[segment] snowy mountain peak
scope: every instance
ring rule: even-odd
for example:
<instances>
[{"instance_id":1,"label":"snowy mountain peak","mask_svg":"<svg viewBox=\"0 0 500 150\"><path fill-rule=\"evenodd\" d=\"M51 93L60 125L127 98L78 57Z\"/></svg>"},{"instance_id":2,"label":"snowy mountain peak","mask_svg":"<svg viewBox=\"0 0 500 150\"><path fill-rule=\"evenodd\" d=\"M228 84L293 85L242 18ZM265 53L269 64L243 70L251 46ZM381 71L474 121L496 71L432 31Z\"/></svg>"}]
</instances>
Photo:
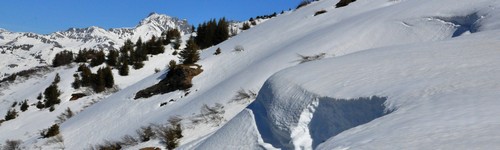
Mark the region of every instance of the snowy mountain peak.
<instances>
[{"instance_id":1,"label":"snowy mountain peak","mask_svg":"<svg viewBox=\"0 0 500 150\"><path fill-rule=\"evenodd\" d=\"M150 27L162 30L166 30L172 28L176 28L185 33L190 33L190 26L186 20L183 20L173 17L162 14L159 14L155 12L151 13L136 26L136 28L139 28L143 26L150 26Z\"/></svg>"},{"instance_id":2,"label":"snowy mountain peak","mask_svg":"<svg viewBox=\"0 0 500 150\"><path fill-rule=\"evenodd\" d=\"M183 35L191 32L190 26L186 20L182 20L162 14L152 13L140 22L136 27L114 28L107 30L97 26L92 26L84 28L70 28L66 30L56 32L49 34L40 34L28 32L11 32L0 28L0 50L4 51L4 55L13 55L2 61L7 64L18 64L26 67L0 67L0 74L8 74L29 68L39 64L39 60L46 62L51 59L58 52L64 50L68 50L76 52L81 49L87 48L108 50L111 49L117 49L123 44L125 40L130 39L134 41L140 38L145 39L149 39L153 36L159 36L168 29L179 29ZM29 59L33 61L25 61Z\"/></svg>"}]
</instances>

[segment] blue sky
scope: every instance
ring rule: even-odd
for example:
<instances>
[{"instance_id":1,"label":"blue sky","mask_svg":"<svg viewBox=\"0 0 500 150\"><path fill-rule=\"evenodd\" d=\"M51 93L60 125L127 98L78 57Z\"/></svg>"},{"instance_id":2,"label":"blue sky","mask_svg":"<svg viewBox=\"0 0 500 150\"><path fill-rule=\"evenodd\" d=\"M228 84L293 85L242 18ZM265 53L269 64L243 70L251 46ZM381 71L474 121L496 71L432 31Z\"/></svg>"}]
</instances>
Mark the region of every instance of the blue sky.
<instances>
[{"instance_id":1,"label":"blue sky","mask_svg":"<svg viewBox=\"0 0 500 150\"><path fill-rule=\"evenodd\" d=\"M133 27L142 19L152 12L174 16L182 19L186 19L192 24L196 25L211 18L218 18L225 17L232 20L245 20L253 16L269 14L295 8L301 0L3 0L0 3L0 27L10 31L23 32L32 32L45 34L53 32L67 29L71 27L79 27L98 26L106 29L120 27Z\"/></svg>"}]
</instances>

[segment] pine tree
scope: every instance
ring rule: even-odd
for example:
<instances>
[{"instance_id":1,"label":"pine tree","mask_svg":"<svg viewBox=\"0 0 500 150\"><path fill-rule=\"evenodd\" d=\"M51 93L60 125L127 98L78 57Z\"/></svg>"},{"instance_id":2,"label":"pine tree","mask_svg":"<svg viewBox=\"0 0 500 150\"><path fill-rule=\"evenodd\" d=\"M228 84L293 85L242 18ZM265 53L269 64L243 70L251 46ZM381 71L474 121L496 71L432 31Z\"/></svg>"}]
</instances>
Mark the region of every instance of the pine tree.
<instances>
[{"instance_id":1,"label":"pine tree","mask_svg":"<svg viewBox=\"0 0 500 150\"><path fill-rule=\"evenodd\" d=\"M93 75L93 84L92 86L95 92L98 93L103 92L105 89L105 82L104 77L103 68L99 68L97 72L97 74L93 74L92 77Z\"/></svg>"},{"instance_id":2,"label":"pine tree","mask_svg":"<svg viewBox=\"0 0 500 150\"><path fill-rule=\"evenodd\" d=\"M28 102L27 104L27 100L26 100L24 101L23 102L21 106L20 105L20 110L23 112L27 110L29 107Z\"/></svg>"},{"instance_id":3,"label":"pine tree","mask_svg":"<svg viewBox=\"0 0 500 150\"><path fill-rule=\"evenodd\" d=\"M179 49L181 45L182 41L180 37L178 39L177 37L173 43L172 42L172 47L175 49Z\"/></svg>"},{"instance_id":4,"label":"pine tree","mask_svg":"<svg viewBox=\"0 0 500 150\"><path fill-rule=\"evenodd\" d=\"M103 51L101 50L102 51L98 51L94 56L91 61L90 66L94 67L102 64L105 62L105 55Z\"/></svg>"},{"instance_id":5,"label":"pine tree","mask_svg":"<svg viewBox=\"0 0 500 150\"><path fill-rule=\"evenodd\" d=\"M78 74L74 74L73 76L74 78L74 82L73 80L72 87L75 89L79 89L81 85L81 81L79 75Z\"/></svg>"},{"instance_id":6,"label":"pine tree","mask_svg":"<svg viewBox=\"0 0 500 150\"><path fill-rule=\"evenodd\" d=\"M135 62L133 65L133 69L137 69L135 70L141 69L144 65L145 64L141 61L137 61L139 62Z\"/></svg>"},{"instance_id":7,"label":"pine tree","mask_svg":"<svg viewBox=\"0 0 500 150\"><path fill-rule=\"evenodd\" d=\"M148 60L147 53L147 52L144 47L144 45L141 38L139 38L136 43L135 46L136 47L135 54L138 61L144 61Z\"/></svg>"},{"instance_id":8,"label":"pine tree","mask_svg":"<svg viewBox=\"0 0 500 150\"><path fill-rule=\"evenodd\" d=\"M192 64L196 63L199 59L199 51L198 53L199 48L195 42L193 38L190 38L187 42L186 48L180 52L181 59L183 60L183 64Z\"/></svg>"},{"instance_id":9,"label":"pine tree","mask_svg":"<svg viewBox=\"0 0 500 150\"><path fill-rule=\"evenodd\" d=\"M52 84L58 84L60 81L60 77L58 73L57 73Z\"/></svg>"},{"instance_id":10,"label":"pine tree","mask_svg":"<svg viewBox=\"0 0 500 150\"><path fill-rule=\"evenodd\" d=\"M119 55L119 53L115 50L110 50L107 56L107 60L106 61L107 65L112 66L117 66L117 59Z\"/></svg>"},{"instance_id":11,"label":"pine tree","mask_svg":"<svg viewBox=\"0 0 500 150\"><path fill-rule=\"evenodd\" d=\"M85 51L79 50L79 51L76 56L74 61L78 63L83 63L87 62L86 49L83 50Z\"/></svg>"},{"instance_id":12,"label":"pine tree","mask_svg":"<svg viewBox=\"0 0 500 150\"><path fill-rule=\"evenodd\" d=\"M130 60L129 55L130 52L133 51L134 47L134 44L129 38L120 49L119 63L121 67L126 61L127 65L130 63L128 61Z\"/></svg>"},{"instance_id":13,"label":"pine tree","mask_svg":"<svg viewBox=\"0 0 500 150\"><path fill-rule=\"evenodd\" d=\"M60 92L56 84L52 84L52 85L45 89L44 93L45 101L45 105L44 103L45 108L48 108L52 106L60 103L60 101L59 97L61 93Z\"/></svg>"},{"instance_id":14,"label":"pine tree","mask_svg":"<svg viewBox=\"0 0 500 150\"><path fill-rule=\"evenodd\" d=\"M124 61L120 67L119 70L119 75L123 76L127 76L129 74L129 70L128 61Z\"/></svg>"},{"instance_id":15,"label":"pine tree","mask_svg":"<svg viewBox=\"0 0 500 150\"><path fill-rule=\"evenodd\" d=\"M176 61L174 60L170 60L168 67L169 67L169 70L173 70L177 65Z\"/></svg>"},{"instance_id":16,"label":"pine tree","mask_svg":"<svg viewBox=\"0 0 500 150\"><path fill-rule=\"evenodd\" d=\"M73 53L69 51L65 50L63 51L62 51L56 54L52 62L53 67L56 67L69 64L73 61Z\"/></svg>"},{"instance_id":17,"label":"pine tree","mask_svg":"<svg viewBox=\"0 0 500 150\"><path fill-rule=\"evenodd\" d=\"M215 32L215 34L212 45L216 45L228 39L229 37L229 27L228 29L229 24L227 22L225 18L223 18L218 21L217 28Z\"/></svg>"},{"instance_id":18,"label":"pine tree","mask_svg":"<svg viewBox=\"0 0 500 150\"><path fill-rule=\"evenodd\" d=\"M10 109L7 113L4 119L5 119L5 121L11 120L16 118L18 114L18 112L14 109Z\"/></svg>"},{"instance_id":19,"label":"pine tree","mask_svg":"<svg viewBox=\"0 0 500 150\"><path fill-rule=\"evenodd\" d=\"M38 101L36 105L37 108L40 109L41 109L45 108L44 104L40 101Z\"/></svg>"},{"instance_id":20,"label":"pine tree","mask_svg":"<svg viewBox=\"0 0 500 150\"><path fill-rule=\"evenodd\" d=\"M38 100L41 100L43 98L42 93L39 93L39 95L37 97Z\"/></svg>"},{"instance_id":21,"label":"pine tree","mask_svg":"<svg viewBox=\"0 0 500 150\"><path fill-rule=\"evenodd\" d=\"M105 86L107 88L112 88L114 85L114 79L112 71L110 67L109 66L104 68L103 67L102 73L103 71Z\"/></svg>"},{"instance_id":22,"label":"pine tree","mask_svg":"<svg viewBox=\"0 0 500 150\"><path fill-rule=\"evenodd\" d=\"M80 75L81 77L81 81L80 83L81 87L87 87L91 85L92 79L92 74L91 70L87 66L82 64L81 66L80 64L79 70L81 71Z\"/></svg>"}]
</instances>

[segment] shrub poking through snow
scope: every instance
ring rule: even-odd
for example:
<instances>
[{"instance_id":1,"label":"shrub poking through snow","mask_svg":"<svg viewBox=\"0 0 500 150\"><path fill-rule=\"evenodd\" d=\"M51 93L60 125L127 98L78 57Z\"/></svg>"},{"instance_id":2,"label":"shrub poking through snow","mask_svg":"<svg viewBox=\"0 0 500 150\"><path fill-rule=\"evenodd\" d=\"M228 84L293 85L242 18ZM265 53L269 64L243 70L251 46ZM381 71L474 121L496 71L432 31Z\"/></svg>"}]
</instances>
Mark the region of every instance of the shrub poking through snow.
<instances>
[{"instance_id":1,"label":"shrub poking through snow","mask_svg":"<svg viewBox=\"0 0 500 150\"><path fill-rule=\"evenodd\" d=\"M205 104L201 107L200 114L197 115L192 118L191 120L193 124L205 123L208 124L210 123L214 125L215 126L219 126L224 120L224 114L225 112L224 107L222 104L218 103L216 103L215 106L211 107L206 104Z\"/></svg>"},{"instance_id":2,"label":"shrub poking through snow","mask_svg":"<svg viewBox=\"0 0 500 150\"><path fill-rule=\"evenodd\" d=\"M183 120L179 117L171 117L169 120L169 124L165 125L157 125L156 130L156 132L158 136L165 144L167 149L172 150L179 146L179 139L183 137L182 132L181 121Z\"/></svg>"},{"instance_id":3,"label":"shrub poking through snow","mask_svg":"<svg viewBox=\"0 0 500 150\"><path fill-rule=\"evenodd\" d=\"M40 134L43 138L47 138L55 136L59 134L60 133L59 129L59 125L57 124L55 124L53 125L47 129L44 130L40 132Z\"/></svg>"},{"instance_id":4,"label":"shrub poking through snow","mask_svg":"<svg viewBox=\"0 0 500 150\"><path fill-rule=\"evenodd\" d=\"M319 60L324 58L326 54L327 53L322 53L314 55L310 56L307 56L298 54L298 55L300 58L300 59L296 61L299 61L299 65L300 64L311 61Z\"/></svg>"},{"instance_id":5,"label":"shrub poking through snow","mask_svg":"<svg viewBox=\"0 0 500 150\"><path fill-rule=\"evenodd\" d=\"M234 96L230 102L241 102L245 100L249 101L248 102L255 99L257 95L254 91L250 90L246 91L243 89L241 89L237 91L235 96Z\"/></svg>"},{"instance_id":6,"label":"shrub poking through snow","mask_svg":"<svg viewBox=\"0 0 500 150\"><path fill-rule=\"evenodd\" d=\"M325 10L318 10L320 11L316 11L314 15L315 16L328 12Z\"/></svg>"},{"instance_id":7,"label":"shrub poking through snow","mask_svg":"<svg viewBox=\"0 0 500 150\"><path fill-rule=\"evenodd\" d=\"M136 130L136 132L139 137L140 142L146 142L156 137L156 135L151 126L147 126L145 127L141 127L140 129Z\"/></svg>"},{"instance_id":8,"label":"shrub poking through snow","mask_svg":"<svg viewBox=\"0 0 500 150\"><path fill-rule=\"evenodd\" d=\"M336 4L336 8L342 7L346 6L352 2L355 2L357 0L341 0Z\"/></svg>"},{"instance_id":9,"label":"shrub poking through snow","mask_svg":"<svg viewBox=\"0 0 500 150\"><path fill-rule=\"evenodd\" d=\"M311 3L317 0L303 0L298 4L299 5L295 8L298 9L302 7L306 6Z\"/></svg>"},{"instance_id":10,"label":"shrub poking through snow","mask_svg":"<svg viewBox=\"0 0 500 150\"><path fill-rule=\"evenodd\" d=\"M20 150L21 148L22 141L20 140L6 140L5 143L4 147L3 145L3 150Z\"/></svg>"},{"instance_id":11,"label":"shrub poking through snow","mask_svg":"<svg viewBox=\"0 0 500 150\"><path fill-rule=\"evenodd\" d=\"M58 119L56 121L57 124L60 124L64 122L68 119L74 116L74 114L69 107L66 110L58 116L57 117Z\"/></svg>"},{"instance_id":12,"label":"shrub poking through snow","mask_svg":"<svg viewBox=\"0 0 500 150\"><path fill-rule=\"evenodd\" d=\"M234 51L239 52L240 52L245 50L244 47L240 45L236 45L234 49Z\"/></svg>"},{"instance_id":13,"label":"shrub poking through snow","mask_svg":"<svg viewBox=\"0 0 500 150\"><path fill-rule=\"evenodd\" d=\"M58 134L59 135L56 135L48 139L46 143L49 144L57 144L57 148L60 149L64 150L65 149L64 138L63 139L62 135Z\"/></svg>"},{"instance_id":14,"label":"shrub poking through snow","mask_svg":"<svg viewBox=\"0 0 500 150\"><path fill-rule=\"evenodd\" d=\"M250 24L248 22L244 22L241 28L241 30L247 30L251 28Z\"/></svg>"},{"instance_id":15,"label":"shrub poking through snow","mask_svg":"<svg viewBox=\"0 0 500 150\"><path fill-rule=\"evenodd\" d=\"M218 55L222 53L221 52L220 46L219 49L218 47L214 53L214 55Z\"/></svg>"},{"instance_id":16,"label":"shrub poking through snow","mask_svg":"<svg viewBox=\"0 0 500 150\"><path fill-rule=\"evenodd\" d=\"M130 135L126 135L122 137L121 140L120 144L124 146L133 146L138 144L138 140L132 136Z\"/></svg>"}]
</instances>

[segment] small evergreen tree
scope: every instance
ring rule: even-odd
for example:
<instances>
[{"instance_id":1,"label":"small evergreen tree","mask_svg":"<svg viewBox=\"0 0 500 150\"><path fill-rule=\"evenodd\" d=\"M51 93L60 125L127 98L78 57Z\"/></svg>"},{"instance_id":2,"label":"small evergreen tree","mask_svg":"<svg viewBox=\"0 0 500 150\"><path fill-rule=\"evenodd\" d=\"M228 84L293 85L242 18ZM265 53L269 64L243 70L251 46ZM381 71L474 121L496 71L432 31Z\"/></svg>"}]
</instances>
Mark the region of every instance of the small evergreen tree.
<instances>
[{"instance_id":1,"label":"small evergreen tree","mask_svg":"<svg viewBox=\"0 0 500 150\"><path fill-rule=\"evenodd\" d=\"M105 89L105 82L104 77L103 68L99 68L97 72L97 74L92 74L93 78L93 82L92 86L93 90L97 93L103 92Z\"/></svg>"},{"instance_id":2,"label":"small evergreen tree","mask_svg":"<svg viewBox=\"0 0 500 150\"><path fill-rule=\"evenodd\" d=\"M180 37L178 39L177 37L173 43L172 41L172 47L175 49L179 49L181 45L182 41Z\"/></svg>"},{"instance_id":3,"label":"small evergreen tree","mask_svg":"<svg viewBox=\"0 0 500 150\"><path fill-rule=\"evenodd\" d=\"M114 85L114 79L112 71L110 67L109 66L104 68L103 68L102 72L104 77L104 80L105 84L104 84L106 88L112 88Z\"/></svg>"},{"instance_id":4,"label":"small evergreen tree","mask_svg":"<svg viewBox=\"0 0 500 150\"><path fill-rule=\"evenodd\" d=\"M56 67L69 64L73 61L73 53L69 51L65 50L63 51L62 51L56 54L52 62L53 67Z\"/></svg>"},{"instance_id":5,"label":"small evergreen tree","mask_svg":"<svg viewBox=\"0 0 500 150\"><path fill-rule=\"evenodd\" d=\"M193 38L190 38L187 42L186 48L180 52L181 59L183 60L183 64L192 64L196 63L199 59L199 51L198 53L199 48L195 42Z\"/></svg>"},{"instance_id":6,"label":"small evergreen tree","mask_svg":"<svg viewBox=\"0 0 500 150\"><path fill-rule=\"evenodd\" d=\"M218 21L216 29L215 34L212 45L216 45L220 43L221 43L229 38L229 25L226 20L227 19L223 18Z\"/></svg>"},{"instance_id":7,"label":"small evergreen tree","mask_svg":"<svg viewBox=\"0 0 500 150\"><path fill-rule=\"evenodd\" d=\"M60 92L56 84L53 84L46 88L44 92L45 101L45 105L44 103L45 108L48 108L60 103L60 101L59 97L61 93Z\"/></svg>"},{"instance_id":8,"label":"small evergreen tree","mask_svg":"<svg viewBox=\"0 0 500 150\"><path fill-rule=\"evenodd\" d=\"M107 56L107 60L106 61L107 65L112 66L117 66L117 59L119 55L118 51L114 50L110 50Z\"/></svg>"},{"instance_id":9,"label":"small evergreen tree","mask_svg":"<svg viewBox=\"0 0 500 150\"><path fill-rule=\"evenodd\" d=\"M91 60L90 66L94 67L102 64L105 62L105 55L103 51L101 50L102 51L98 51Z\"/></svg>"},{"instance_id":10,"label":"small evergreen tree","mask_svg":"<svg viewBox=\"0 0 500 150\"><path fill-rule=\"evenodd\" d=\"M129 70L128 61L124 61L120 67L119 70L119 75L123 76L127 76L129 74Z\"/></svg>"},{"instance_id":11,"label":"small evergreen tree","mask_svg":"<svg viewBox=\"0 0 500 150\"><path fill-rule=\"evenodd\" d=\"M92 74L91 70L87 66L82 64L81 66L80 64L79 70L81 71L80 75L81 77L81 81L80 83L81 87L87 87L91 85L92 79Z\"/></svg>"},{"instance_id":12,"label":"small evergreen tree","mask_svg":"<svg viewBox=\"0 0 500 150\"><path fill-rule=\"evenodd\" d=\"M81 86L81 82L80 78L78 74L74 74L73 76L74 78L74 82L73 80L72 87L75 89L79 89Z\"/></svg>"},{"instance_id":13,"label":"small evergreen tree","mask_svg":"<svg viewBox=\"0 0 500 150\"><path fill-rule=\"evenodd\" d=\"M23 101L23 102L20 107L20 109L22 112L26 111L29 107L28 102L27 104L27 100Z\"/></svg>"},{"instance_id":14,"label":"small evergreen tree","mask_svg":"<svg viewBox=\"0 0 500 150\"><path fill-rule=\"evenodd\" d=\"M58 84L60 81L60 77L58 73L57 73L52 84Z\"/></svg>"},{"instance_id":15,"label":"small evergreen tree","mask_svg":"<svg viewBox=\"0 0 500 150\"><path fill-rule=\"evenodd\" d=\"M139 62L135 62L133 65L133 68L137 70L142 68L144 65L145 64L141 61L137 61Z\"/></svg>"},{"instance_id":16,"label":"small evergreen tree","mask_svg":"<svg viewBox=\"0 0 500 150\"><path fill-rule=\"evenodd\" d=\"M83 50L85 51L79 50L79 51L76 56L74 61L78 63L83 63L87 62L86 49Z\"/></svg>"},{"instance_id":17,"label":"small evergreen tree","mask_svg":"<svg viewBox=\"0 0 500 150\"><path fill-rule=\"evenodd\" d=\"M177 65L176 61L172 60L170 60L169 63L168 68L169 66L169 70L173 70Z\"/></svg>"},{"instance_id":18,"label":"small evergreen tree","mask_svg":"<svg viewBox=\"0 0 500 150\"><path fill-rule=\"evenodd\" d=\"M18 112L14 109L10 109L7 113L5 117L5 121L11 120L16 118L18 114Z\"/></svg>"},{"instance_id":19,"label":"small evergreen tree","mask_svg":"<svg viewBox=\"0 0 500 150\"><path fill-rule=\"evenodd\" d=\"M46 107L44 105L43 102L39 101L38 101L36 105L36 106L38 109L42 109Z\"/></svg>"},{"instance_id":20,"label":"small evergreen tree","mask_svg":"<svg viewBox=\"0 0 500 150\"><path fill-rule=\"evenodd\" d=\"M250 29L250 24L246 22L244 23L243 24L243 25L241 29L242 30L246 30Z\"/></svg>"},{"instance_id":21,"label":"small evergreen tree","mask_svg":"<svg viewBox=\"0 0 500 150\"><path fill-rule=\"evenodd\" d=\"M218 47L214 53L214 55L218 55L222 53L221 52L220 46L219 49Z\"/></svg>"},{"instance_id":22,"label":"small evergreen tree","mask_svg":"<svg viewBox=\"0 0 500 150\"><path fill-rule=\"evenodd\" d=\"M39 93L39 95L37 97L38 100L41 100L43 98L42 93Z\"/></svg>"}]
</instances>

